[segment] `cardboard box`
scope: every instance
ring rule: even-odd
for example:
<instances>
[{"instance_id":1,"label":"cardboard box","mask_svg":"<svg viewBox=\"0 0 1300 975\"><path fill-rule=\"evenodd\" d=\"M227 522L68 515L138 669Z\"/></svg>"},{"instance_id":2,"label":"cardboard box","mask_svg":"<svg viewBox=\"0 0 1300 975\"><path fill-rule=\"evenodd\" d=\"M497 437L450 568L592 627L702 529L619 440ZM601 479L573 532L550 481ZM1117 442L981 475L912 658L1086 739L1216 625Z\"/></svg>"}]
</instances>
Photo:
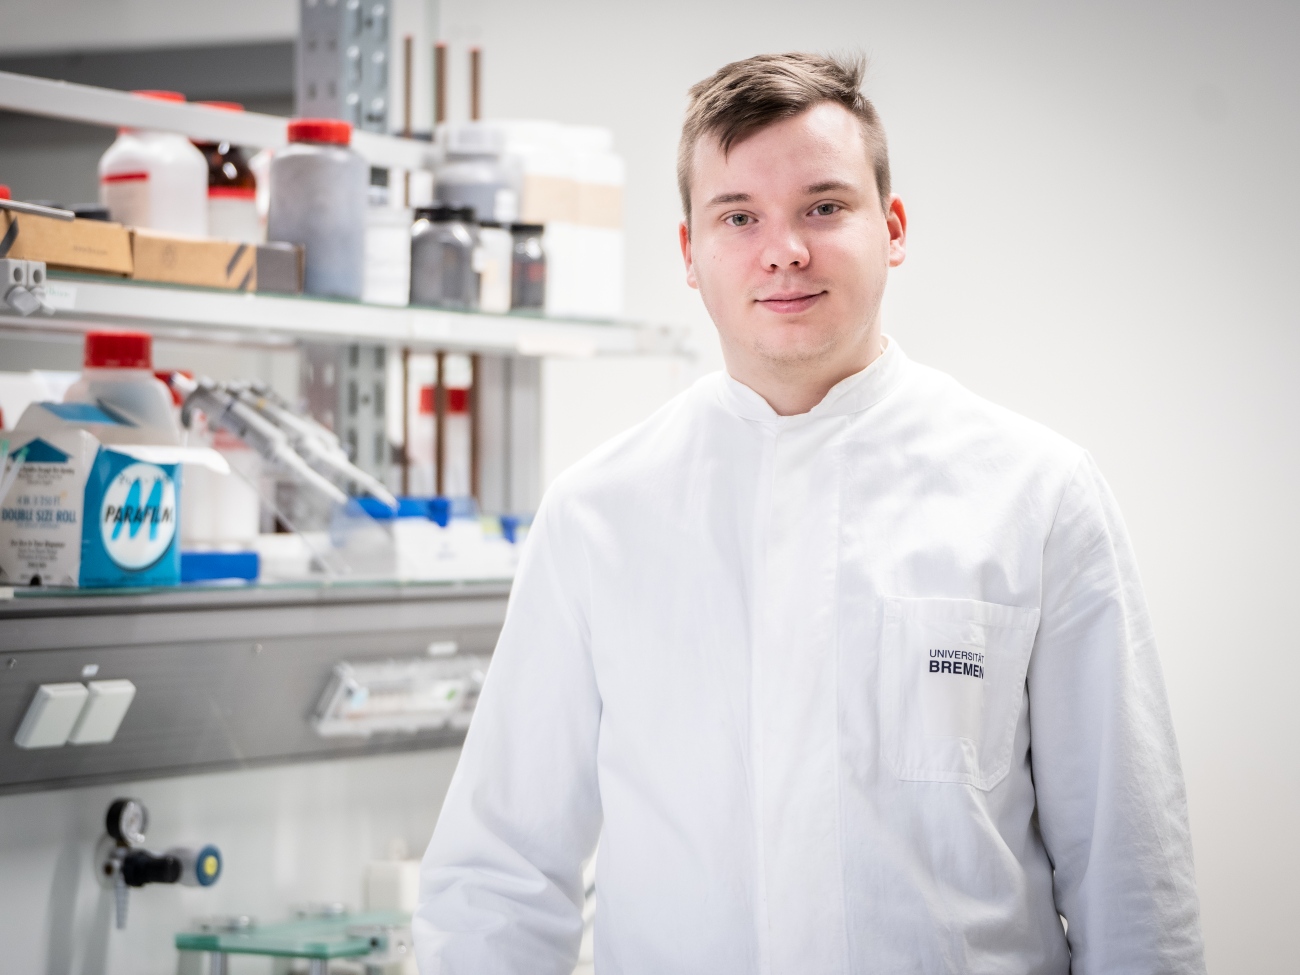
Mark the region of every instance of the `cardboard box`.
<instances>
[{"instance_id":1,"label":"cardboard box","mask_svg":"<svg viewBox=\"0 0 1300 975\"><path fill-rule=\"evenodd\" d=\"M108 442L125 426L137 434L149 431L91 404L32 403L8 437L17 470L0 504L0 580L1 584L96 587L175 585L180 581L180 520L181 464L196 463L224 472L230 470L221 456L211 449Z\"/></svg>"},{"instance_id":2,"label":"cardboard box","mask_svg":"<svg viewBox=\"0 0 1300 975\"><path fill-rule=\"evenodd\" d=\"M274 291L284 293L300 293L302 289L302 248L289 244L254 245L240 242L178 236L137 228L132 230L133 270L131 276L136 280L243 291Z\"/></svg>"},{"instance_id":3,"label":"cardboard box","mask_svg":"<svg viewBox=\"0 0 1300 975\"><path fill-rule=\"evenodd\" d=\"M257 245L255 290L259 292L302 294L305 268L305 250L303 246L284 242L270 242Z\"/></svg>"},{"instance_id":4,"label":"cardboard box","mask_svg":"<svg viewBox=\"0 0 1300 975\"><path fill-rule=\"evenodd\" d=\"M133 268L132 248L129 230L122 225L103 221L80 219L68 221L0 210L0 237L6 237L18 226L6 257L44 262L51 268L130 276Z\"/></svg>"},{"instance_id":5,"label":"cardboard box","mask_svg":"<svg viewBox=\"0 0 1300 975\"><path fill-rule=\"evenodd\" d=\"M256 247L245 243L176 236L136 227L131 231L134 267L132 277L137 280L247 291L256 290Z\"/></svg>"}]
</instances>

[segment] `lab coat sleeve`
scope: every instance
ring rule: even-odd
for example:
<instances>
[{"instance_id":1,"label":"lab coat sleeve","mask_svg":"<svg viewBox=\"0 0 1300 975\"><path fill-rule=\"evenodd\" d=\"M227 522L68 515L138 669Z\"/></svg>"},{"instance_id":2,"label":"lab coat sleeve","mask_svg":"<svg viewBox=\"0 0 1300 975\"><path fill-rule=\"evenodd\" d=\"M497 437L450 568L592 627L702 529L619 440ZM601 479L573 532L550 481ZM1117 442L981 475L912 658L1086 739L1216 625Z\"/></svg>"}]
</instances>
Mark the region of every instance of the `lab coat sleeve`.
<instances>
[{"instance_id":1,"label":"lab coat sleeve","mask_svg":"<svg viewBox=\"0 0 1300 975\"><path fill-rule=\"evenodd\" d=\"M524 547L505 620L461 757L422 866L420 896L413 924L417 957L422 975L570 975L576 962L582 931L582 862L593 852L602 820L596 772L596 754L601 705L594 676L581 594L586 584L581 549L562 545L575 537L556 525L555 505L544 502Z\"/></svg>"},{"instance_id":2,"label":"lab coat sleeve","mask_svg":"<svg viewBox=\"0 0 1300 975\"><path fill-rule=\"evenodd\" d=\"M1090 456L1083 455L1063 495L1044 550L1041 620L1028 675L1032 764L1041 833L1053 866L1057 909L1067 922L1073 975L1191 975L1205 971L1185 791L1162 674L1134 556L1117 505Z\"/></svg>"}]
</instances>

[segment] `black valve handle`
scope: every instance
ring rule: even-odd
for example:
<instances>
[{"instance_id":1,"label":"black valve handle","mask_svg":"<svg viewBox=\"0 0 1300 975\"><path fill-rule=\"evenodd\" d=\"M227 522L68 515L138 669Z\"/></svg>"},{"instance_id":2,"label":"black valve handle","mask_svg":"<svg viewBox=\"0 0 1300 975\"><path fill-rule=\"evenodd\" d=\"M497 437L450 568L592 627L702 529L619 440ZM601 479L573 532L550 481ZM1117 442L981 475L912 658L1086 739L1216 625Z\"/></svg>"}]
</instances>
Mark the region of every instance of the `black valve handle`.
<instances>
[{"instance_id":1,"label":"black valve handle","mask_svg":"<svg viewBox=\"0 0 1300 975\"><path fill-rule=\"evenodd\" d=\"M181 880L183 865L179 858L170 854L158 855L142 850L133 850L125 855L121 867L122 880L128 887L141 887L151 883L174 884Z\"/></svg>"}]
</instances>

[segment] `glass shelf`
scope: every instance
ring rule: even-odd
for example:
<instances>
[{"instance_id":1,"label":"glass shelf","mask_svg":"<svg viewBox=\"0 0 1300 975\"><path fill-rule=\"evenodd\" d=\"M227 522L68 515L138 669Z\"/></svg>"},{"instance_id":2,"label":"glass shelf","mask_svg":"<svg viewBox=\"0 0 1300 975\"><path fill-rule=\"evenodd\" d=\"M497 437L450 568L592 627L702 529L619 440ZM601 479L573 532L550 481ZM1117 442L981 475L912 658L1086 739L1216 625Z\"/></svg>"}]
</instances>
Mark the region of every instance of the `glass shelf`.
<instances>
[{"instance_id":1,"label":"glass shelf","mask_svg":"<svg viewBox=\"0 0 1300 975\"><path fill-rule=\"evenodd\" d=\"M309 296L266 294L160 284L54 271L49 275L48 299L56 311L52 317L0 314L0 326L21 331L81 331L106 325L146 329L159 336L175 339L275 347L299 341L390 343L414 349L477 352L513 355L583 357L598 355L688 355L685 329L665 326L553 319L533 314L512 313L501 315L413 306L399 307Z\"/></svg>"},{"instance_id":2,"label":"glass shelf","mask_svg":"<svg viewBox=\"0 0 1300 975\"><path fill-rule=\"evenodd\" d=\"M181 932L174 937L177 950L313 959L336 959L361 957L386 946L377 943L374 935L359 932L358 928L388 928L403 927L410 923L410 915L395 912L376 912L363 914L344 914L333 917L303 919L230 932Z\"/></svg>"}]
</instances>

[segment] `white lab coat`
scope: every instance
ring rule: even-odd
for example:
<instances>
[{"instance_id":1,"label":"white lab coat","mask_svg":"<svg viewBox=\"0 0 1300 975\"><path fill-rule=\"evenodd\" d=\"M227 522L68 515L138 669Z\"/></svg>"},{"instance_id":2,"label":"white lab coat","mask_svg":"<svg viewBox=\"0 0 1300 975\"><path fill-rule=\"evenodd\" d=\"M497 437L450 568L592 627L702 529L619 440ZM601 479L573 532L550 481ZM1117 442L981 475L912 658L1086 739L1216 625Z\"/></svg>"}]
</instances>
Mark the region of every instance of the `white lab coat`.
<instances>
[{"instance_id":1,"label":"white lab coat","mask_svg":"<svg viewBox=\"0 0 1300 975\"><path fill-rule=\"evenodd\" d=\"M500 642L425 862L414 934L423 975L568 974L576 958L581 927L581 863L598 843L595 961L599 975L937 973L1196 973L1204 970L1183 782L1156 650L1132 552L1116 503L1088 454L1046 429L976 397L945 375L910 362L892 340L883 355L802 416L778 417L759 395L722 373L705 377L650 418L563 475L548 492L526 546Z\"/></svg>"}]
</instances>

